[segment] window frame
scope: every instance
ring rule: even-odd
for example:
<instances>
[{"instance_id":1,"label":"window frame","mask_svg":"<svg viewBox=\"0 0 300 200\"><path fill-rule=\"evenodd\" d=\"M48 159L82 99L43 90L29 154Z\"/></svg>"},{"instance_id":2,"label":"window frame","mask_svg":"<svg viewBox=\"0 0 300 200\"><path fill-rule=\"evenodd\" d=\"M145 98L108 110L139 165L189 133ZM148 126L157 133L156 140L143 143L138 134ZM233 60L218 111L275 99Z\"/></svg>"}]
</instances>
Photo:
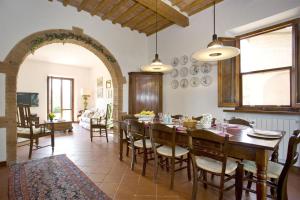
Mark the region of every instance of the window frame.
<instances>
[{"instance_id":1,"label":"window frame","mask_svg":"<svg viewBox=\"0 0 300 200\"><path fill-rule=\"evenodd\" d=\"M300 68L299 64L300 60L299 47L299 32L296 31L297 26L300 26L300 18L292 20L261 29L251 32L237 36L236 37L238 47L241 40L253 37L281 29L288 27L292 27L292 66L288 66L284 67L253 71L241 73L241 59L238 59L239 77L239 94L240 98L239 101L239 105L235 108L238 110L260 110L267 111L265 110L274 111L292 111L300 107L300 102L297 102L297 96L299 99L297 92L300 89L297 89L297 82L300 78L298 76ZM243 95L242 76L245 74L264 72L276 71L281 70L290 69L290 105L283 105L279 106L275 105L243 105ZM238 57L240 58L240 54Z\"/></svg>"}]
</instances>

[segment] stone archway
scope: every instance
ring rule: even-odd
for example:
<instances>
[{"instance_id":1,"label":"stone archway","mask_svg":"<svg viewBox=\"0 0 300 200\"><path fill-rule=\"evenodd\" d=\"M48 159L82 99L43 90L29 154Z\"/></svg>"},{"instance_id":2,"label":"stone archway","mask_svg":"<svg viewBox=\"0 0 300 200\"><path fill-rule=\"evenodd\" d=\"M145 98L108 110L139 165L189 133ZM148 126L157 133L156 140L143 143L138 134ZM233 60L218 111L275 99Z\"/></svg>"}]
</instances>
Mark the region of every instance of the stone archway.
<instances>
[{"instance_id":1,"label":"stone archway","mask_svg":"<svg viewBox=\"0 0 300 200\"><path fill-rule=\"evenodd\" d=\"M34 33L25 38L15 45L14 47L7 56L2 64L6 70L6 82L5 99L6 103L5 112L5 119L7 123L4 127L6 128L6 147L7 161L11 161L16 160L16 139L17 141L16 132L16 97L17 75L20 67L28 54L32 53L37 49L43 46L54 43L72 43L83 47L94 53L106 66L111 76L113 85L113 108L114 106L113 115L113 119L119 119L123 107L122 103L123 97L123 77L120 66L112 54L103 46L98 41L83 33L82 29L74 28L72 30L58 29L52 29Z\"/></svg>"}]
</instances>

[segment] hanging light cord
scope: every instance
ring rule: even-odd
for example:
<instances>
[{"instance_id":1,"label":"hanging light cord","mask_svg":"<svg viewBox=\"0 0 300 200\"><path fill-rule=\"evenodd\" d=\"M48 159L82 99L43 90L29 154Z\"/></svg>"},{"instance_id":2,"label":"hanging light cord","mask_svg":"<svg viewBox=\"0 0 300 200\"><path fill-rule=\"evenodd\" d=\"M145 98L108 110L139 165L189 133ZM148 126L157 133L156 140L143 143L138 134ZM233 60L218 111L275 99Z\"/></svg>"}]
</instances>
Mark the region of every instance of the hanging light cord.
<instances>
[{"instance_id":1,"label":"hanging light cord","mask_svg":"<svg viewBox=\"0 0 300 200\"><path fill-rule=\"evenodd\" d=\"M156 55L157 53L157 0L156 1L156 19L155 17L156 22L155 26L156 32Z\"/></svg>"},{"instance_id":2,"label":"hanging light cord","mask_svg":"<svg viewBox=\"0 0 300 200\"><path fill-rule=\"evenodd\" d=\"M214 23L213 21L214 27L214 35L215 33L215 0L214 3Z\"/></svg>"}]
</instances>

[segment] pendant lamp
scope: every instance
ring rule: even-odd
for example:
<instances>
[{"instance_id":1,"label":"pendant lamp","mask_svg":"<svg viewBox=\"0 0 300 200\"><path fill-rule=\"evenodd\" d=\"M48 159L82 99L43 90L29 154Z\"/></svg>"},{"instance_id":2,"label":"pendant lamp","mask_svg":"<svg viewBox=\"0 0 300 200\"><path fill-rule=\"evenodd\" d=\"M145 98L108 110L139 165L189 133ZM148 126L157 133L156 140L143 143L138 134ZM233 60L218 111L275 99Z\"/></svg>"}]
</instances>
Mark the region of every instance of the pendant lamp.
<instances>
[{"instance_id":1,"label":"pendant lamp","mask_svg":"<svg viewBox=\"0 0 300 200\"><path fill-rule=\"evenodd\" d=\"M162 63L157 52L157 20L157 0L156 1L156 34L155 32L156 50L155 57L151 64L142 66L141 69L141 71L148 72L167 72L172 70L174 68L170 65L167 65Z\"/></svg>"},{"instance_id":2,"label":"pendant lamp","mask_svg":"<svg viewBox=\"0 0 300 200\"><path fill-rule=\"evenodd\" d=\"M197 60L206 62L213 61L218 61L228 59L236 56L240 54L240 50L237 48L229 46L224 46L223 44L218 38L215 32L215 0L214 3L214 33L212 39L214 40L208 44L206 49L201 49L193 54L192 57Z\"/></svg>"}]
</instances>

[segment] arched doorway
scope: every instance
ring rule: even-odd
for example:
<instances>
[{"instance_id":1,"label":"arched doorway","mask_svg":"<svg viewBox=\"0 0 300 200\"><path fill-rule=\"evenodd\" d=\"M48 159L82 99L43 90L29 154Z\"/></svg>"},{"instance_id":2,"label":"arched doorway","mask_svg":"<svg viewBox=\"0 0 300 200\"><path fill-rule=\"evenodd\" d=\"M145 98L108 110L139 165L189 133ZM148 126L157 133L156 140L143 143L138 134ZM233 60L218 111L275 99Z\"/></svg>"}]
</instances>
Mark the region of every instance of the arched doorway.
<instances>
[{"instance_id":1,"label":"arched doorway","mask_svg":"<svg viewBox=\"0 0 300 200\"><path fill-rule=\"evenodd\" d=\"M123 105L122 106L123 92L123 76L119 65L113 55L103 46L98 41L83 33L82 29L74 28L72 30L56 29L46 30L32 34L17 43L7 56L2 64L7 68L6 77L6 82L5 99L6 105L5 109L7 125L6 126L6 145L7 161L12 161L16 159L16 139L17 141L16 132L16 97L17 75L20 67L27 55L34 52L37 49L48 44L57 43L72 43L83 47L94 53L105 65L111 75L113 88L113 118L118 119L122 111Z\"/></svg>"}]
</instances>

